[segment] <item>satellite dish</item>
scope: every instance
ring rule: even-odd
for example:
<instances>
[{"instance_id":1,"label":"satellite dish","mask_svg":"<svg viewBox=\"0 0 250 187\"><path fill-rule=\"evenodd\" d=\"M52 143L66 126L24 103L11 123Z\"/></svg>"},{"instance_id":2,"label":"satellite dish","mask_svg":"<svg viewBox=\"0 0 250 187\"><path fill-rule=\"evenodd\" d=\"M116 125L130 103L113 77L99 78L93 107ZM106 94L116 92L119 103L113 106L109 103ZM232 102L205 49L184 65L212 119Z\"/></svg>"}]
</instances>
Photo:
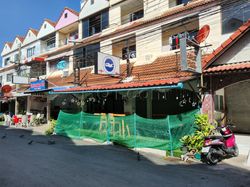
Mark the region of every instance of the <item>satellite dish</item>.
<instances>
[{"instance_id":1,"label":"satellite dish","mask_svg":"<svg viewBox=\"0 0 250 187\"><path fill-rule=\"evenodd\" d=\"M10 85L4 85L2 88L2 93L9 93L12 89Z\"/></svg>"},{"instance_id":2,"label":"satellite dish","mask_svg":"<svg viewBox=\"0 0 250 187\"><path fill-rule=\"evenodd\" d=\"M197 42L199 44L206 40L210 32L210 26L208 25L204 25L198 32L195 38L195 39Z\"/></svg>"}]
</instances>

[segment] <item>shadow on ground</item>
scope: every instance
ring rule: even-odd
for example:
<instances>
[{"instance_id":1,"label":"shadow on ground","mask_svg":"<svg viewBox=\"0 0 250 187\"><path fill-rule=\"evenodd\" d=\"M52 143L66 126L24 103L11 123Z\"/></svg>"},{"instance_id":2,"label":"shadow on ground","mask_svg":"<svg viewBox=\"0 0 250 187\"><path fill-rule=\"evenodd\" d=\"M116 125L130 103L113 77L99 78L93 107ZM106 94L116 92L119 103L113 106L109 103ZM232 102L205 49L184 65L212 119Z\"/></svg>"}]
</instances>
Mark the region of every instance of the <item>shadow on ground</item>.
<instances>
[{"instance_id":1,"label":"shadow on ground","mask_svg":"<svg viewBox=\"0 0 250 187\"><path fill-rule=\"evenodd\" d=\"M47 186L61 186L89 186L93 187L106 186L117 186L121 187L134 186L138 187L143 186L200 186L236 186L238 187L249 186L250 182L250 171L223 164L213 167L198 163L188 164L180 164L179 161L171 161L149 154L142 155L139 162L136 153L123 147L98 144L93 142L80 141L58 136L49 137L40 135L32 135L32 131L9 128L1 126L0 131L0 186L26 186Z\"/></svg>"}]
</instances>

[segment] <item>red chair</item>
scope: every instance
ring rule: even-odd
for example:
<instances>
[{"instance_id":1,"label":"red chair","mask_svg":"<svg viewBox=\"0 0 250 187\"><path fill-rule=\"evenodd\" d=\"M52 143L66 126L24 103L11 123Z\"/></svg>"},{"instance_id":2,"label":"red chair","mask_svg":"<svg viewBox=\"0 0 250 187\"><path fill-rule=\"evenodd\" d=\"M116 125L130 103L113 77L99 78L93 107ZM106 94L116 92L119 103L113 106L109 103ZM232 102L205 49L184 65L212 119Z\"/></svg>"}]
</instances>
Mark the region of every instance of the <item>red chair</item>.
<instances>
[{"instance_id":1,"label":"red chair","mask_svg":"<svg viewBox=\"0 0 250 187\"><path fill-rule=\"evenodd\" d=\"M14 125L18 125L19 123L19 119L15 114L13 117L13 121Z\"/></svg>"}]
</instances>

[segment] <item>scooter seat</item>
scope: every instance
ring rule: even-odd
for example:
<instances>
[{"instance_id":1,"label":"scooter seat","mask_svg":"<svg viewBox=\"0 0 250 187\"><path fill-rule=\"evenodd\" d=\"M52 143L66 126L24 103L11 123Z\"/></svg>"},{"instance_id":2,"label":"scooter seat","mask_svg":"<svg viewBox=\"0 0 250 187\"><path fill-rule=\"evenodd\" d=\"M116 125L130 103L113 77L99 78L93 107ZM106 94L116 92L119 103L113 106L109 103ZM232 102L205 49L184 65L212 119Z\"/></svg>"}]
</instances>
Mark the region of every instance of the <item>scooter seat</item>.
<instances>
[{"instance_id":1,"label":"scooter seat","mask_svg":"<svg viewBox=\"0 0 250 187\"><path fill-rule=\"evenodd\" d=\"M223 137L221 136L216 136L212 135L210 136L206 136L205 139L223 139Z\"/></svg>"}]
</instances>

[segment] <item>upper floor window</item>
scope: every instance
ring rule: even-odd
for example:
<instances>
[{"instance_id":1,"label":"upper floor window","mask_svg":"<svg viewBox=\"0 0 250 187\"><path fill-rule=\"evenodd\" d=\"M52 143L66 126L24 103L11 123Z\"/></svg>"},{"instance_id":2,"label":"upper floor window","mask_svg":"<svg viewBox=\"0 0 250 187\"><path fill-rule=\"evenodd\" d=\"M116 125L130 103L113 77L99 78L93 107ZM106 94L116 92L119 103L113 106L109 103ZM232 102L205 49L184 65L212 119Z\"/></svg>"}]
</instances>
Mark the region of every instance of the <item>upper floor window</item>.
<instances>
[{"instance_id":1,"label":"upper floor window","mask_svg":"<svg viewBox=\"0 0 250 187\"><path fill-rule=\"evenodd\" d=\"M83 23L83 38L93 35L100 32L108 27L109 23L109 15L108 11L107 11L100 13L93 16L84 20Z\"/></svg>"},{"instance_id":2,"label":"upper floor window","mask_svg":"<svg viewBox=\"0 0 250 187\"><path fill-rule=\"evenodd\" d=\"M124 60L128 58L128 54L129 55L129 59L136 58L136 45L133 45L129 47L129 49L126 47L122 49L122 59Z\"/></svg>"},{"instance_id":3,"label":"upper floor window","mask_svg":"<svg viewBox=\"0 0 250 187\"><path fill-rule=\"evenodd\" d=\"M97 53L100 52L100 45L101 44L98 43L94 44L79 48L75 50L74 51L74 63L77 63L74 65L81 68L86 67L93 66L97 65Z\"/></svg>"},{"instance_id":4,"label":"upper floor window","mask_svg":"<svg viewBox=\"0 0 250 187\"><path fill-rule=\"evenodd\" d=\"M19 60L19 54L15 54L14 57L14 62L20 61Z\"/></svg>"},{"instance_id":5,"label":"upper floor window","mask_svg":"<svg viewBox=\"0 0 250 187\"><path fill-rule=\"evenodd\" d=\"M245 2L239 3L237 1L233 3L229 3L225 2L222 4L222 8L220 8L224 11L221 11L222 25L221 23L222 29L222 34L228 34L233 32L237 30L241 25L249 20L250 16L250 3Z\"/></svg>"},{"instance_id":6,"label":"upper floor window","mask_svg":"<svg viewBox=\"0 0 250 187\"><path fill-rule=\"evenodd\" d=\"M53 38L51 38L48 40L46 42L47 49L50 49L55 47L55 41L56 43L55 38L54 36Z\"/></svg>"},{"instance_id":7,"label":"upper floor window","mask_svg":"<svg viewBox=\"0 0 250 187\"><path fill-rule=\"evenodd\" d=\"M10 62L10 57L9 57L4 60L4 64L5 66L9 64Z\"/></svg>"},{"instance_id":8,"label":"upper floor window","mask_svg":"<svg viewBox=\"0 0 250 187\"><path fill-rule=\"evenodd\" d=\"M0 76L0 85L2 85L2 76Z\"/></svg>"},{"instance_id":9,"label":"upper floor window","mask_svg":"<svg viewBox=\"0 0 250 187\"><path fill-rule=\"evenodd\" d=\"M7 74L7 82L12 82L13 74L14 73L9 73L11 74Z\"/></svg>"},{"instance_id":10,"label":"upper floor window","mask_svg":"<svg viewBox=\"0 0 250 187\"><path fill-rule=\"evenodd\" d=\"M66 12L64 15L64 18L67 18L68 16L68 14Z\"/></svg>"},{"instance_id":11,"label":"upper floor window","mask_svg":"<svg viewBox=\"0 0 250 187\"><path fill-rule=\"evenodd\" d=\"M177 0L177 5L183 4L187 4L190 0Z\"/></svg>"},{"instance_id":12,"label":"upper floor window","mask_svg":"<svg viewBox=\"0 0 250 187\"><path fill-rule=\"evenodd\" d=\"M183 32L181 33L175 34L169 37L171 38L169 38L170 48L172 50L179 49L180 47L180 39L183 33L184 35L184 32ZM191 40L195 37L198 31L199 30L194 30L186 32L188 33L188 38Z\"/></svg>"},{"instance_id":13,"label":"upper floor window","mask_svg":"<svg viewBox=\"0 0 250 187\"><path fill-rule=\"evenodd\" d=\"M144 15L144 11L143 10L144 9L140 10L131 14L130 15L130 22L134 21L143 17Z\"/></svg>"},{"instance_id":14,"label":"upper floor window","mask_svg":"<svg viewBox=\"0 0 250 187\"><path fill-rule=\"evenodd\" d=\"M94 0L91 0L91 5L95 4L94 3Z\"/></svg>"},{"instance_id":15,"label":"upper floor window","mask_svg":"<svg viewBox=\"0 0 250 187\"><path fill-rule=\"evenodd\" d=\"M69 40L74 40L78 39L78 31L73 31L75 32L71 32L69 36Z\"/></svg>"},{"instance_id":16,"label":"upper floor window","mask_svg":"<svg viewBox=\"0 0 250 187\"><path fill-rule=\"evenodd\" d=\"M27 51L27 56L28 58L33 56L35 53L35 46L31 48L28 48Z\"/></svg>"}]
</instances>

